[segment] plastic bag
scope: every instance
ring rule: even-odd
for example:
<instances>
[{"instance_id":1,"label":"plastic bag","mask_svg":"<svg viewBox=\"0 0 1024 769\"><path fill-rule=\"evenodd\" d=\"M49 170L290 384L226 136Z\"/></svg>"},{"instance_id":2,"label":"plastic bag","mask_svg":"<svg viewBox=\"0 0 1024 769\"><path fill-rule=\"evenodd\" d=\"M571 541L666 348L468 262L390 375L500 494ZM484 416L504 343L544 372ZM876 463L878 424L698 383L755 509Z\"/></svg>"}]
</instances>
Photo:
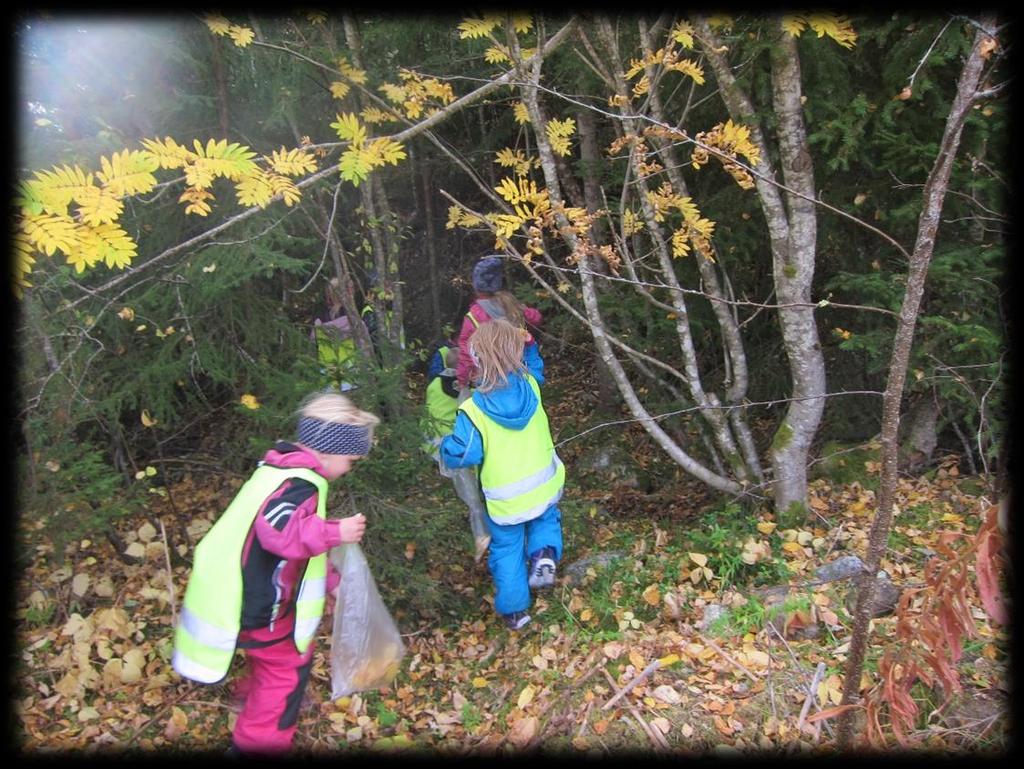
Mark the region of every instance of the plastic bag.
<instances>
[{"instance_id":1,"label":"plastic bag","mask_svg":"<svg viewBox=\"0 0 1024 769\"><path fill-rule=\"evenodd\" d=\"M469 518L471 530L474 536L475 554L475 559L478 563L486 552L491 540L487 523L485 519L486 514L486 508L478 482L475 467L465 467L450 470L452 479L457 495L469 507Z\"/></svg>"},{"instance_id":2,"label":"plastic bag","mask_svg":"<svg viewBox=\"0 0 1024 769\"><path fill-rule=\"evenodd\" d=\"M332 700L359 691L372 690L390 684L398 672L405 650L398 628L381 598L365 557L358 544L348 543L330 549L329 559L342 577L336 593L330 660L331 666Z\"/></svg>"}]
</instances>

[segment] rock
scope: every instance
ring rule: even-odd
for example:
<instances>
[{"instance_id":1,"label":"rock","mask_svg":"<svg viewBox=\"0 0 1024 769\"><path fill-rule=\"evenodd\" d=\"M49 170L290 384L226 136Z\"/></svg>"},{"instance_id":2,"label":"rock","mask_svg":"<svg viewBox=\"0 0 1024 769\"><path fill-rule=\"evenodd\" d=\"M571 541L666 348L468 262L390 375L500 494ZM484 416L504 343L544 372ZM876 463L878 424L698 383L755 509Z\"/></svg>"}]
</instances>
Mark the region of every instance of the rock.
<instances>
[{"instance_id":1,"label":"rock","mask_svg":"<svg viewBox=\"0 0 1024 769\"><path fill-rule=\"evenodd\" d=\"M604 446L600 446L585 453L577 459L575 466L580 470L586 473L596 473L613 485L639 489L650 486L648 476L640 470L631 456L618 445L611 444Z\"/></svg>"},{"instance_id":2,"label":"rock","mask_svg":"<svg viewBox=\"0 0 1024 769\"><path fill-rule=\"evenodd\" d=\"M722 617L728 616L728 610L720 604L712 603L705 606L703 617L700 624L701 630L706 632L714 622Z\"/></svg>"},{"instance_id":3,"label":"rock","mask_svg":"<svg viewBox=\"0 0 1024 769\"><path fill-rule=\"evenodd\" d=\"M820 567L815 571L815 575L818 580L822 582L828 582L853 577L862 572L864 568L864 563L857 555L846 555Z\"/></svg>"},{"instance_id":4,"label":"rock","mask_svg":"<svg viewBox=\"0 0 1024 769\"><path fill-rule=\"evenodd\" d=\"M884 572L879 572L880 576L876 577L874 596L871 609L871 617L875 618L893 613L904 590L892 583ZM851 588L847 591L846 606L851 615L855 613L858 591L855 583L851 583Z\"/></svg>"},{"instance_id":5,"label":"rock","mask_svg":"<svg viewBox=\"0 0 1024 769\"><path fill-rule=\"evenodd\" d=\"M596 570L605 567L615 559L625 557L626 554L622 551L609 551L584 558L566 567L564 571L566 582L570 586L578 584L582 581L586 574L587 569L592 567Z\"/></svg>"}]
</instances>

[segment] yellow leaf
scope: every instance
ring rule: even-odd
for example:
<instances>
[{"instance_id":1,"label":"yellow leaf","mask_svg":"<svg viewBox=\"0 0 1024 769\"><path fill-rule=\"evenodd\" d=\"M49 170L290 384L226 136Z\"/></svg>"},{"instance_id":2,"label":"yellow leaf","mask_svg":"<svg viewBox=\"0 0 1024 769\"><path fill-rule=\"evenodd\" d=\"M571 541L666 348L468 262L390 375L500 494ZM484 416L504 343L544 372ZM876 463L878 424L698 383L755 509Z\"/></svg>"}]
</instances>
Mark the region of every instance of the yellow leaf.
<instances>
[{"instance_id":1,"label":"yellow leaf","mask_svg":"<svg viewBox=\"0 0 1024 769\"><path fill-rule=\"evenodd\" d=\"M702 567L707 565L707 555L699 553L689 552L688 555L691 561Z\"/></svg>"},{"instance_id":2,"label":"yellow leaf","mask_svg":"<svg viewBox=\"0 0 1024 769\"><path fill-rule=\"evenodd\" d=\"M476 688L484 688L488 686L488 681L484 678L480 676L476 676L472 681L472 685Z\"/></svg>"},{"instance_id":3,"label":"yellow leaf","mask_svg":"<svg viewBox=\"0 0 1024 769\"><path fill-rule=\"evenodd\" d=\"M118 317L128 321L134 320L135 314L133 309L129 307L125 307L120 311L118 313Z\"/></svg>"},{"instance_id":4,"label":"yellow leaf","mask_svg":"<svg viewBox=\"0 0 1024 769\"><path fill-rule=\"evenodd\" d=\"M642 592L642 597L650 606L658 606L661 601L661 597L659 588L656 584L651 584Z\"/></svg>"},{"instance_id":5,"label":"yellow leaf","mask_svg":"<svg viewBox=\"0 0 1024 769\"><path fill-rule=\"evenodd\" d=\"M349 85L340 81L333 81L330 85L330 90L333 96L338 99L342 99L346 96L350 89Z\"/></svg>"},{"instance_id":6,"label":"yellow leaf","mask_svg":"<svg viewBox=\"0 0 1024 769\"><path fill-rule=\"evenodd\" d=\"M523 709L532 701L535 694L535 690L531 685L527 685L520 693L517 700L517 706L521 709Z\"/></svg>"},{"instance_id":7,"label":"yellow leaf","mask_svg":"<svg viewBox=\"0 0 1024 769\"><path fill-rule=\"evenodd\" d=\"M785 551L791 553L798 553L802 552L802 546L796 541L791 541L783 543L782 548Z\"/></svg>"},{"instance_id":8,"label":"yellow leaf","mask_svg":"<svg viewBox=\"0 0 1024 769\"><path fill-rule=\"evenodd\" d=\"M149 413L145 408L141 413L140 417L143 425L148 428L153 426L157 424L158 420L152 418Z\"/></svg>"},{"instance_id":9,"label":"yellow leaf","mask_svg":"<svg viewBox=\"0 0 1024 769\"><path fill-rule=\"evenodd\" d=\"M203 21L214 35L227 35L230 26L230 22L220 14L209 13L203 16Z\"/></svg>"},{"instance_id":10,"label":"yellow leaf","mask_svg":"<svg viewBox=\"0 0 1024 769\"><path fill-rule=\"evenodd\" d=\"M757 524L757 528L759 532L766 535L771 533L777 527L777 523L768 521L762 521Z\"/></svg>"},{"instance_id":11,"label":"yellow leaf","mask_svg":"<svg viewBox=\"0 0 1024 769\"><path fill-rule=\"evenodd\" d=\"M254 395L246 393L240 399L240 403L245 407L252 410L260 409L261 405Z\"/></svg>"},{"instance_id":12,"label":"yellow leaf","mask_svg":"<svg viewBox=\"0 0 1024 769\"><path fill-rule=\"evenodd\" d=\"M660 667L666 667L680 661L679 655L673 653L665 656L659 659Z\"/></svg>"},{"instance_id":13,"label":"yellow leaf","mask_svg":"<svg viewBox=\"0 0 1024 769\"><path fill-rule=\"evenodd\" d=\"M244 48L248 46L254 38L254 31L250 28L245 26L235 25L231 25L228 29L228 34L234 42L236 46Z\"/></svg>"}]
</instances>

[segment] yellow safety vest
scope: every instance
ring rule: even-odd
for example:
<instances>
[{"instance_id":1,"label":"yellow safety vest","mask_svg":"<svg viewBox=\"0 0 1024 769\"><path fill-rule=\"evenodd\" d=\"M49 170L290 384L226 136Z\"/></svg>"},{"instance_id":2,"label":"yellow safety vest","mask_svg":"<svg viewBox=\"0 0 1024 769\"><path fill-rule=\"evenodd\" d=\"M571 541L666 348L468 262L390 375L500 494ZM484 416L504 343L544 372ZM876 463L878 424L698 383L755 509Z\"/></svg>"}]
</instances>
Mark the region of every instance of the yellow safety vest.
<instances>
[{"instance_id":1,"label":"yellow safety vest","mask_svg":"<svg viewBox=\"0 0 1024 769\"><path fill-rule=\"evenodd\" d=\"M462 403L459 407L471 420L482 436L484 459L480 477L488 513L496 523L504 525L520 523L540 516L549 506L558 502L563 493L565 476L564 466L554 450L547 417L540 402L530 421L522 430L515 430L501 426L481 410L471 398ZM540 388L532 375L526 375L532 390L540 401Z\"/></svg>"},{"instance_id":2,"label":"yellow safety vest","mask_svg":"<svg viewBox=\"0 0 1024 769\"><path fill-rule=\"evenodd\" d=\"M240 630L243 598L242 553L248 533L263 501L288 478L301 478L315 485L318 493L317 516L326 519L327 480L312 470L303 468L279 468L262 464L239 491L227 509L196 547L193 567L175 634L172 666L181 676L203 683L214 683L224 678L230 666ZM310 557L296 595L296 616L293 638L299 653L305 652L314 637L322 615L326 588L326 554Z\"/></svg>"}]
</instances>

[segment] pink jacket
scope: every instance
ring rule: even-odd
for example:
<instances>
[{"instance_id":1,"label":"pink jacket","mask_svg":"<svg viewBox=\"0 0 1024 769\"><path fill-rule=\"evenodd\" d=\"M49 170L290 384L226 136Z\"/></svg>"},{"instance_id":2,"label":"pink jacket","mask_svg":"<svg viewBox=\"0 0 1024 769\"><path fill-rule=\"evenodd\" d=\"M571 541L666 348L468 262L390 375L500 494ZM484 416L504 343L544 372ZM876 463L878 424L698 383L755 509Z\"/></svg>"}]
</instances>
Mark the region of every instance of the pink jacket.
<instances>
[{"instance_id":1,"label":"pink jacket","mask_svg":"<svg viewBox=\"0 0 1024 769\"><path fill-rule=\"evenodd\" d=\"M459 389L468 387L475 371L475 367L469 354L469 339L478 326L469 318L470 313L480 325L492 319L491 317L480 303L480 297L477 297L471 304L462 324L458 337L458 344L460 352L459 362L456 368L456 381ZM542 314L536 309L523 305L524 318L529 326L540 327L543 320ZM534 342L532 335L527 341L528 344Z\"/></svg>"},{"instance_id":2,"label":"pink jacket","mask_svg":"<svg viewBox=\"0 0 1024 769\"><path fill-rule=\"evenodd\" d=\"M262 504L247 537L242 553L243 587L243 608L241 641L266 641L288 637L294 628L296 591L310 557L324 553L341 543L338 520L323 520L316 515L318 496L317 488L305 480L292 478L281 484ZM283 468L306 468L322 474L323 469L313 454L300 446L280 442L262 458L266 464ZM340 582L340 576L328 561L326 588L329 596Z\"/></svg>"}]
</instances>

